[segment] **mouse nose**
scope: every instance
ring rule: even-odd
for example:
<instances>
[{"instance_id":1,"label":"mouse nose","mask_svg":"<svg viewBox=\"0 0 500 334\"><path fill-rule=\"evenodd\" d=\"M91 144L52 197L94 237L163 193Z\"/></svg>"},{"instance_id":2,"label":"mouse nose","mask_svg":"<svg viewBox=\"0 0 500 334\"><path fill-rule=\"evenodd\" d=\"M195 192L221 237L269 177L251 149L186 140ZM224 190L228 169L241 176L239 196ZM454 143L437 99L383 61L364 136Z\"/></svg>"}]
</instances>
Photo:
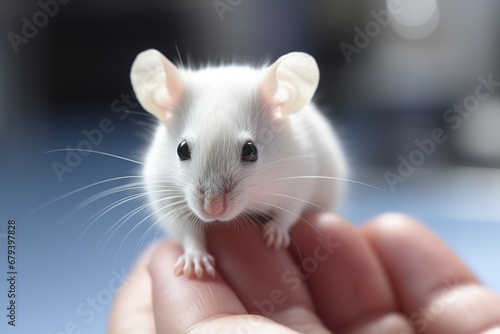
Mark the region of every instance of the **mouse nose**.
<instances>
[{"instance_id":1,"label":"mouse nose","mask_svg":"<svg viewBox=\"0 0 500 334\"><path fill-rule=\"evenodd\" d=\"M223 198L218 197L220 198L217 198L205 199L204 206L204 211L213 216L215 216L223 212L224 210L224 202Z\"/></svg>"}]
</instances>

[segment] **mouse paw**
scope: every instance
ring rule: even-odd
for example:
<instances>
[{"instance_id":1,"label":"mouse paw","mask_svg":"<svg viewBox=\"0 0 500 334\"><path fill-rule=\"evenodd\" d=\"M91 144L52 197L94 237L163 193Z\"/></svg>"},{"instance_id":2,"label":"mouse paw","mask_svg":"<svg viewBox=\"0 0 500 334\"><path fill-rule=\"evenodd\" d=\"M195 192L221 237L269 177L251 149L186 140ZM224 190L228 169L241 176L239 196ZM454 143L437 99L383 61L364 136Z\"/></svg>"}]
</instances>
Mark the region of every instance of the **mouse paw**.
<instances>
[{"instance_id":1,"label":"mouse paw","mask_svg":"<svg viewBox=\"0 0 500 334\"><path fill-rule=\"evenodd\" d=\"M203 276L204 272L208 273L211 277L215 277L215 272L214 265L215 261L213 257L209 254L205 252L199 252L195 253L186 253L180 256L178 260L174 266L174 272L176 275L180 275L184 274L184 276L189 277L193 272L200 280Z\"/></svg>"},{"instance_id":2,"label":"mouse paw","mask_svg":"<svg viewBox=\"0 0 500 334\"><path fill-rule=\"evenodd\" d=\"M290 243L290 237L287 230L277 223L272 221L265 225L264 238L266 242L267 247L273 247L277 250L279 249L288 247Z\"/></svg>"}]
</instances>

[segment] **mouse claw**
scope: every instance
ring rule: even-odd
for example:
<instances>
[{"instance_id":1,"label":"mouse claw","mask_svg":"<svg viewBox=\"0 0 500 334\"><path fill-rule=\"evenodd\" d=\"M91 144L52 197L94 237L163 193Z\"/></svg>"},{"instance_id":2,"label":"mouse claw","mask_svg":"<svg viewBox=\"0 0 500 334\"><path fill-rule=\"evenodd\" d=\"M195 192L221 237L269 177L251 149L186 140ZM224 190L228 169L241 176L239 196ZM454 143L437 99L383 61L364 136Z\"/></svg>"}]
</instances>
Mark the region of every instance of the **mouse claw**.
<instances>
[{"instance_id":1,"label":"mouse claw","mask_svg":"<svg viewBox=\"0 0 500 334\"><path fill-rule=\"evenodd\" d=\"M203 270L200 265L199 261L196 261L195 259L195 270L194 268L195 275L199 278L197 279L201 279L203 275Z\"/></svg>"},{"instance_id":2,"label":"mouse claw","mask_svg":"<svg viewBox=\"0 0 500 334\"><path fill-rule=\"evenodd\" d=\"M175 275L179 276L180 275L184 272L184 268L185 262L186 260L184 256L180 256L174 266L174 271Z\"/></svg>"},{"instance_id":3,"label":"mouse claw","mask_svg":"<svg viewBox=\"0 0 500 334\"><path fill-rule=\"evenodd\" d=\"M212 256L209 255L209 256L202 258L202 260L206 269L207 273L212 277L214 278L215 276L214 262L215 262Z\"/></svg>"},{"instance_id":4,"label":"mouse claw","mask_svg":"<svg viewBox=\"0 0 500 334\"><path fill-rule=\"evenodd\" d=\"M288 247L290 243L290 238L288 232L275 222L269 222L265 227L264 238L266 241L266 247L272 247L277 250Z\"/></svg>"},{"instance_id":5,"label":"mouse claw","mask_svg":"<svg viewBox=\"0 0 500 334\"><path fill-rule=\"evenodd\" d=\"M267 240L266 245L268 247L270 247L274 242L274 237L272 233L267 233L267 230L264 237Z\"/></svg>"},{"instance_id":6,"label":"mouse claw","mask_svg":"<svg viewBox=\"0 0 500 334\"><path fill-rule=\"evenodd\" d=\"M207 253L187 253L180 256L178 260L174 266L174 273L178 276L183 275L187 277L194 273L197 278L200 279L203 277L204 272L205 272L212 277L215 277L216 272L214 267L215 261L211 255Z\"/></svg>"},{"instance_id":7,"label":"mouse claw","mask_svg":"<svg viewBox=\"0 0 500 334\"><path fill-rule=\"evenodd\" d=\"M207 269L207 273L213 278L215 278L216 274L216 272L214 268L212 267L208 268Z\"/></svg>"}]
</instances>

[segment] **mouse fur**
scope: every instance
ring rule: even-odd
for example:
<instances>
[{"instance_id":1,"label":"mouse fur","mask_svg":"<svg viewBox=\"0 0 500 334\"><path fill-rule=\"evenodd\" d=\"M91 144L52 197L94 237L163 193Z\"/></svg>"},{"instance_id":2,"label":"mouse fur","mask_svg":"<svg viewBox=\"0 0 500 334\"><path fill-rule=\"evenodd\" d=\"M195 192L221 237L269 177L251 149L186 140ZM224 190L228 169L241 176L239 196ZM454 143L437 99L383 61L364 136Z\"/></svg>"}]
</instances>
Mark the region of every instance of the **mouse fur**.
<instances>
[{"instance_id":1,"label":"mouse fur","mask_svg":"<svg viewBox=\"0 0 500 334\"><path fill-rule=\"evenodd\" d=\"M256 67L245 65L208 66L200 69L179 68L156 50L148 50L138 55L131 69L132 85L139 101L146 110L157 117L159 122L146 158L143 173L146 186L156 219L185 249L174 268L177 274L202 276L206 273L215 276L214 258L206 251L204 231L208 223L248 221L258 216L267 216L271 219L263 227L263 238L267 246L277 249L287 247L290 242L289 231L304 212L317 209L333 210L340 196L342 186L340 180L346 176L345 159L339 142L331 125L311 101L319 81L319 71L313 56L299 52L288 53L269 66Z\"/></svg>"}]
</instances>

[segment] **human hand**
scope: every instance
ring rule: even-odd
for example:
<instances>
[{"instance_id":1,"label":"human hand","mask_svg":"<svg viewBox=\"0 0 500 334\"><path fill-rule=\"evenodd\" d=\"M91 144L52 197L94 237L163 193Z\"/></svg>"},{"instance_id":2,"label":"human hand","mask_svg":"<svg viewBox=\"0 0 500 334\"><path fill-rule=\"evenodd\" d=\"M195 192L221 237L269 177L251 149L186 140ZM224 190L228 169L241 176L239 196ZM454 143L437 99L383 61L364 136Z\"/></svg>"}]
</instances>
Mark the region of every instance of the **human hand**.
<instances>
[{"instance_id":1,"label":"human hand","mask_svg":"<svg viewBox=\"0 0 500 334\"><path fill-rule=\"evenodd\" d=\"M416 220L397 214L388 214L375 219L359 229L328 213L309 214L291 230L292 242L288 250L275 251L266 247L261 232L252 227L235 229L224 227L210 229L207 237L209 249L216 259L217 273L216 278L192 279L173 275L173 265L183 250L177 243L170 241L155 245L143 255L116 300L111 314L109 332L113 333L298 333L393 333L397 334L418 333L500 333L500 297L481 285L470 271L444 243Z\"/></svg>"}]
</instances>

